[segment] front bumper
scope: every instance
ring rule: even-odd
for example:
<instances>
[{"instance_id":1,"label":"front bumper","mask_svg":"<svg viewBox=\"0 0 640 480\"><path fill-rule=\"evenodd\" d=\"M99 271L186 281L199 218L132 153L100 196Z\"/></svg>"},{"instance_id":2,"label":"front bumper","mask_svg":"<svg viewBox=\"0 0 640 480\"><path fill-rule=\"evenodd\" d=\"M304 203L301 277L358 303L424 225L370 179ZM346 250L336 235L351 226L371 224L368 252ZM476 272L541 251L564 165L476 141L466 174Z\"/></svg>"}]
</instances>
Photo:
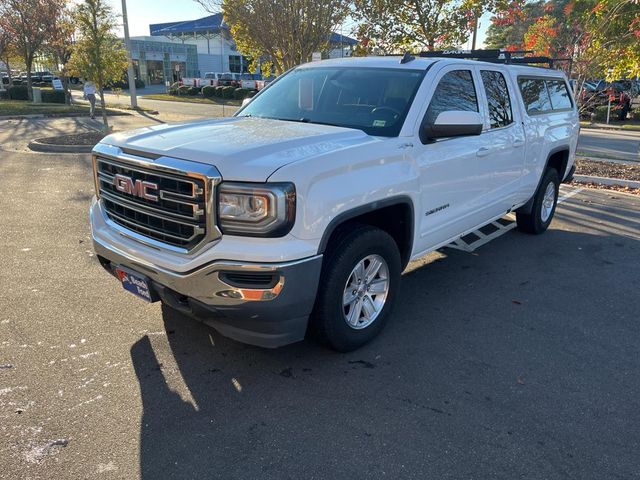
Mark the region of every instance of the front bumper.
<instances>
[{"instance_id":1,"label":"front bumper","mask_svg":"<svg viewBox=\"0 0 640 480\"><path fill-rule=\"evenodd\" d=\"M314 304L322 262L322 255L291 262L275 263L257 263L226 261L215 261L188 272L177 272L155 265L144 259L137 258L105 242L94 235L93 240L95 252L102 266L112 274L118 265L148 276L153 291L167 304L181 312L204 321L218 330L221 334L242 342L269 348L274 348L304 339L308 319ZM273 281L262 288L250 280L254 274L271 275Z\"/></svg>"}]
</instances>

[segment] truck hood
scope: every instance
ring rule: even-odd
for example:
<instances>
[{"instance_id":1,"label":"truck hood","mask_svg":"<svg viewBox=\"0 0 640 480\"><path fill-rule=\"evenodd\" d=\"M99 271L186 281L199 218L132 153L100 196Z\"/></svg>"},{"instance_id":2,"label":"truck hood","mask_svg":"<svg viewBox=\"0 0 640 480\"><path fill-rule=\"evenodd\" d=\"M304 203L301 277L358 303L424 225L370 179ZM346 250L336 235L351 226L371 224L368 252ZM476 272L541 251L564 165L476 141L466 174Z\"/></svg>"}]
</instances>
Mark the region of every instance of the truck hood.
<instances>
[{"instance_id":1,"label":"truck hood","mask_svg":"<svg viewBox=\"0 0 640 480\"><path fill-rule=\"evenodd\" d=\"M247 181L265 181L276 170L292 162L376 140L360 130L316 124L247 117L233 117L223 119L174 124L164 124L111 135L103 139L102 143L131 150L207 164L215 166L226 180Z\"/></svg>"}]
</instances>

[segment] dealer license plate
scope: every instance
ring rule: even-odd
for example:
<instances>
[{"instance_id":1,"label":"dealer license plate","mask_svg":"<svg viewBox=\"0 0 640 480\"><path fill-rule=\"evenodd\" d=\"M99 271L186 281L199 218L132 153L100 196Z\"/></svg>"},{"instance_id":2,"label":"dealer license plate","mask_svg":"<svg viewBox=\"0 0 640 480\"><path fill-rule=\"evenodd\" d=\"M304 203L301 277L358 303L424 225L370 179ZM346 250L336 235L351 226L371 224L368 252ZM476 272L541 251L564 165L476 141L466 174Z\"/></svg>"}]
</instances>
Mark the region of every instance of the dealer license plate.
<instances>
[{"instance_id":1,"label":"dealer license plate","mask_svg":"<svg viewBox=\"0 0 640 480\"><path fill-rule=\"evenodd\" d=\"M153 302L154 300L151 289L150 289L148 280L145 276L117 267L116 269L116 273L122 284L123 288L148 302Z\"/></svg>"}]
</instances>

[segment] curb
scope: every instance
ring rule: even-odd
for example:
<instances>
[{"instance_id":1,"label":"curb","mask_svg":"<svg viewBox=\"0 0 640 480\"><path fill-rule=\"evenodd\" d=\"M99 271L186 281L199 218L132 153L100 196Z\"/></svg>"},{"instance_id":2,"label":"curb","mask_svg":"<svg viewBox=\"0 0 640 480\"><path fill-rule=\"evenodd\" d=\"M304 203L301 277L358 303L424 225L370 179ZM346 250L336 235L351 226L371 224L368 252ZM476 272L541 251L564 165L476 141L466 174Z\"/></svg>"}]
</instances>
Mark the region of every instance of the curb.
<instances>
[{"instance_id":1,"label":"curb","mask_svg":"<svg viewBox=\"0 0 640 480\"><path fill-rule=\"evenodd\" d=\"M87 145L58 145L46 144L41 142L37 139L29 142L28 148L34 151L46 153L91 153L93 146Z\"/></svg>"},{"instance_id":2,"label":"curb","mask_svg":"<svg viewBox=\"0 0 640 480\"><path fill-rule=\"evenodd\" d=\"M619 163L636 164L640 163L640 155L633 159L629 158L623 158L622 156L614 155L609 154L605 156L591 155L584 155L584 152L580 151L576 151L576 158L589 160L592 161L607 161L615 163Z\"/></svg>"},{"instance_id":3,"label":"curb","mask_svg":"<svg viewBox=\"0 0 640 480\"><path fill-rule=\"evenodd\" d=\"M576 159L579 160L595 162L605 162L626 165L636 165L640 164L640 160L634 160L636 161L628 160L623 160L615 158L611 158L588 156L576 154Z\"/></svg>"},{"instance_id":4,"label":"curb","mask_svg":"<svg viewBox=\"0 0 640 480\"><path fill-rule=\"evenodd\" d=\"M580 125L581 130L591 130L614 131L632 133L640 133L640 125L635 128L624 128L621 126L610 125L608 126L602 126L590 125L586 126Z\"/></svg>"},{"instance_id":5,"label":"curb","mask_svg":"<svg viewBox=\"0 0 640 480\"><path fill-rule=\"evenodd\" d=\"M618 186L637 189L640 189L640 181L635 181L620 179L603 177L580 175L575 174L572 181L579 183L592 183L611 186Z\"/></svg>"},{"instance_id":6,"label":"curb","mask_svg":"<svg viewBox=\"0 0 640 480\"><path fill-rule=\"evenodd\" d=\"M42 118L65 118L86 117L90 117L89 113L72 113L61 113L39 114L16 115L6 116L0 116L0 121L7 120L37 119ZM107 112L107 116L118 116L131 115L131 113L124 111L112 111L108 113Z\"/></svg>"}]
</instances>

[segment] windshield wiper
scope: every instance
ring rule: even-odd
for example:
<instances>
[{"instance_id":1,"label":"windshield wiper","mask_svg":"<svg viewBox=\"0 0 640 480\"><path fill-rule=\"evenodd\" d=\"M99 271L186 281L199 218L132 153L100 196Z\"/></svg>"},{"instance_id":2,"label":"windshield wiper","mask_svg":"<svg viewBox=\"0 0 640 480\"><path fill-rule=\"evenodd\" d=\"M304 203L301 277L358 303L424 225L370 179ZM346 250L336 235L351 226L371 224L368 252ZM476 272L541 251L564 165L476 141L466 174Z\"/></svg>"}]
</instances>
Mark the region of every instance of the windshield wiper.
<instances>
[{"instance_id":1,"label":"windshield wiper","mask_svg":"<svg viewBox=\"0 0 640 480\"><path fill-rule=\"evenodd\" d=\"M311 123L315 124L333 126L339 127L342 125L333 124L335 123L324 122L308 119L310 118L302 117L304 118L294 119L282 119L282 120L301 123Z\"/></svg>"}]
</instances>

